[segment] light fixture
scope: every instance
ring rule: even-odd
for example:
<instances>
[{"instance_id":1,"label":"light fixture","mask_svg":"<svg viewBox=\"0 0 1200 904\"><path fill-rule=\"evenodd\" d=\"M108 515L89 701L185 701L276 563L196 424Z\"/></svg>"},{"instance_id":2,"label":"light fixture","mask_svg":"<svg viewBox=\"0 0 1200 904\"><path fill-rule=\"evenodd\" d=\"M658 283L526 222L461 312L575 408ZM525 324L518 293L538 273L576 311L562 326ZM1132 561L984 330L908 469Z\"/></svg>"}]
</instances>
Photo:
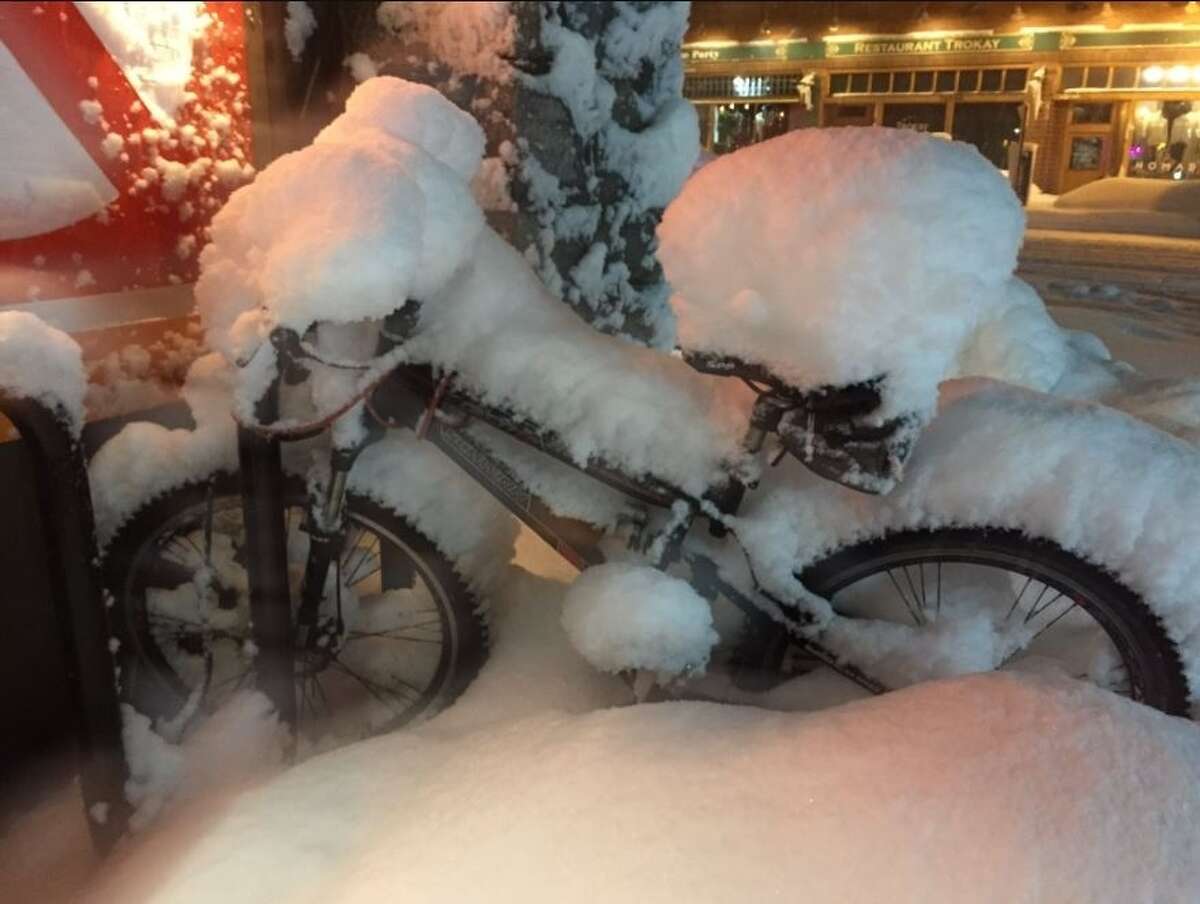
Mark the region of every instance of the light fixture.
<instances>
[{"instance_id":1,"label":"light fixture","mask_svg":"<svg viewBox=\"0 0 1200 904\"><path fill-rule=\"evenodd\" d=\"M1196 0L1189 0L1184 7L1184 12L1188 14L1195 14L1200 12L1200 3L1196 2Z\"/></svg>"},{"instance_id":2,"label":"light fixture","mask_svg":"<svg viewBox=\"0 0 1200 904\"><path fill-rule=\"evenodd\" d=\"M831 23L828 28L829 32L834 33L838 32L840 28L840 23L836 13L833 18Z\"/></svg>"},{"instance_id":3,"label":"light fixture","mask_svg":"<svg viewBox=\"0 0 1200 904\"><path fill-rule=\"evenodd\" d=\"M1182 84L1188 81L1191 74L1189 67L1182 65L1175 65L1168 71L1168 79L1173 84Z\"/></svg>"},{"instance_id":4,"label":"light fixture","mask_svg":"<svg viewBox=\"0 0 1200 904\"><path fill-rule=\"evenodd\" d=\"M1015 21L1020 22L1025 20L1026 15L1020 3L1015 5L1011 18Z\"/></svg>"},{"instance_id":5,"label":"light fixture","mask_svg":"<svg viewBox=\"0 0 1200 904\"><path fill-rule=\"evenodd\" d=\"M1164 71L1162 67L1157 65L1153 65L1144 69L1141 74L1141 79L1144 83L1153 85L1161 82L1164 76Z\"/></svg>"}]
</instances>

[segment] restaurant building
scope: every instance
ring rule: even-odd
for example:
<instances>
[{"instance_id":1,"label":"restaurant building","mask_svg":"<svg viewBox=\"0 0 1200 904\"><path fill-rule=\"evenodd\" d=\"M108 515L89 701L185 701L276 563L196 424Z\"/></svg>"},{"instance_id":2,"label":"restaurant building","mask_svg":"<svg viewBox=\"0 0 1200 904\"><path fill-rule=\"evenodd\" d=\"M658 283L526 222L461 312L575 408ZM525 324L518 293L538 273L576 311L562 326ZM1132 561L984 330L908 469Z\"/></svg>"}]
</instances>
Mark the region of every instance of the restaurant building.
<instances>
[{"instance_id":1,"label":"restaurant building","mask_svg":"<svg viewBox=\"0 0 1200 904\"><path fill-rule=\"evenodd\" d=\"M973 144L1000 169L1009 170L1023 150L1035 184L1045 192L1061 193L1106 176L1170 179L1200 179L1200 3L898 3L694 4L691 30L684 48L685 94L698 106L703 146L716 155L800 127L877 125L941 133Z\"/></svg>"}]
</instances>

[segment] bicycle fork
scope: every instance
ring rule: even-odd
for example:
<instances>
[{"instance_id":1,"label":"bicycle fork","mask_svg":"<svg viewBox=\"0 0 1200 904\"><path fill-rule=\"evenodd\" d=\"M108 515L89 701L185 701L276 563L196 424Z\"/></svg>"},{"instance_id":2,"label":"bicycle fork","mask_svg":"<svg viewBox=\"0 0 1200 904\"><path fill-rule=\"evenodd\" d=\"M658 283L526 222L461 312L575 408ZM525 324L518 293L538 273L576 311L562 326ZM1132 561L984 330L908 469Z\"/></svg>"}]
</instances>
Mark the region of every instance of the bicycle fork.
<instances>
[{"instance_id":1,"label":"bicycle fork","mask_svg":"<svg viewBox=\"0 0 1200 904\"><path fill-rule=\"evenodd\" d=\"M301 588L296 623L296 648L310 652L322 651L330 655L336 652L336 644L344 630L341 607L341 576L336 574L333 592L336 602L333 624L320 625L320 610L331 568L340 562L346 538L345 498L350 470L365 444L360 443L351 446L335 448L331 454L329 479L318 498L310 497L303 529L309 535L309 545ZM352 411L348 416L362 416Z\"/></svg>"}]
</instances>

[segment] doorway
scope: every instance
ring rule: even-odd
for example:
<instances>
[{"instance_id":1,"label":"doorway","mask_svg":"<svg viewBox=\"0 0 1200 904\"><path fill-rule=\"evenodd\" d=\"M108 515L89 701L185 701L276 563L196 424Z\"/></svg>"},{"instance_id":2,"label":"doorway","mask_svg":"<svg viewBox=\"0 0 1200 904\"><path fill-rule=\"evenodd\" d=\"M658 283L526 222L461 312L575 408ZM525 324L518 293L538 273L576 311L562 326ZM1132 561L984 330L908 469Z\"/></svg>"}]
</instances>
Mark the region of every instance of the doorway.
<instances>
[{"instance_id":1,"label":"doorway","mask_svg":"<svg viewBox=\"0 0 1200 904\"><path fill-rule=\"evenodd\" d=\"M1114 152L1114 103L1076 103L1071 105L1069 120L1065 135L1060 184L1060 193L1065 193L1096 180L1113 174L1115 161Z\"/></svg>"}]
</instances>

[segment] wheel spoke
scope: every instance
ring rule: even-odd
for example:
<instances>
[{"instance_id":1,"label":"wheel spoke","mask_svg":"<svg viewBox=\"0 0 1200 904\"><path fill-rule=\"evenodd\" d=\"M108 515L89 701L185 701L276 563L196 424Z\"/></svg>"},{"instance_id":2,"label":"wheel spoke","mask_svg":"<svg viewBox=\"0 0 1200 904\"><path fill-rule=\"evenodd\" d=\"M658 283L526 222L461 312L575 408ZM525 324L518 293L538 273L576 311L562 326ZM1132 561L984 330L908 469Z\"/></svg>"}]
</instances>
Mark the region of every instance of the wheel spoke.
<instances>
[{"instance_id":1,"label":"wheel spoke","mask_svg":"<svg viewBox=\"0 0 1200 904\"><path fill-rule=\"evenodd\" d=\"M915 608L909 601L899 583L896 579L891 568L886 572L894 588L917 626L921 625L922 621Z\"/></svg>"},{"instance_id":2,"label":"wheel spoke","mask_svg":"<svg viewBox=\"0 0 1200 904\"><path fill-rule=\"evenodd\" d=\"M1005 618L1006 622L1013 615L1030 584L1033 580L1033 576L1029 575L1026 580L1020 591L1015 598Z\"/></svg>"},{"instance_id":3,"label":"wheel spoke","mask_svg":"<svg viewBox=\"0 0 1200 904\"><path fill-rule=\"evenodd\" d=\"M407 701L400 696L396 689L371 680L349 667L340 658L336 658L330 663L336 668L343 672L358 682L374 697L382 703L394 709L394 705L388 702L387 698L389 694L396 699L398 703L404 704L406 709L408 708ZM421 694L419 690L396 676L391 676L406 690L411 691L415 699L419 699Z\"/></svg>"}]
</instances>

